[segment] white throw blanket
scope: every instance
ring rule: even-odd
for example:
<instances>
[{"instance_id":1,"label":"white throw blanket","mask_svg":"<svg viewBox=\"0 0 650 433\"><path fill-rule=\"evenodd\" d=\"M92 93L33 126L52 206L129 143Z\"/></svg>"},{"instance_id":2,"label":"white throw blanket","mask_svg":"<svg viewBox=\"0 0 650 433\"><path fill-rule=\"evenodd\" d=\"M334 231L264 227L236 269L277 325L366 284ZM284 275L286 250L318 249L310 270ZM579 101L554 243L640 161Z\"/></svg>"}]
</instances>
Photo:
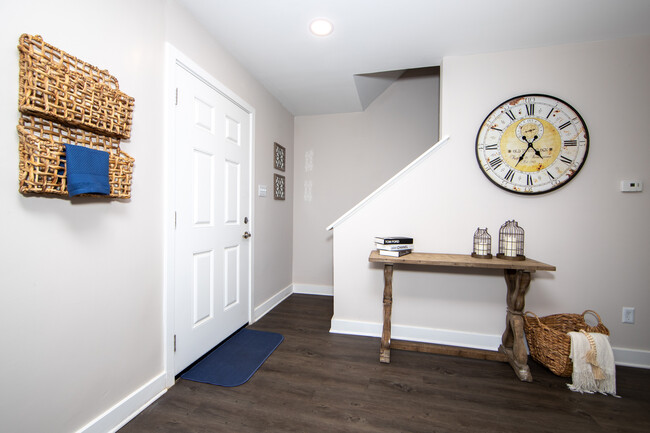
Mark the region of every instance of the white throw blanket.
<instances>
[{"instance_id":1,"label":"white throw blanket","mask_svg":"<svg viewBox=\"0 0 650 433\"><path fill-rule=\"evenodd\" d=\"M573 372L571 376L573 383L566 384L571 391L584 392L591 394L598 391L602 394L610 394L617 397L616 392L616 366L614 362L614 354L609 343L609 336L598 333L588 333L584 331L568 333L571 338L571 352L570 357L573 361Z\"/></svg>"},{"instance_id":2,"label":"white throw blanket","mask_svg":"<svg viewBox=\"0 0 650 433\"><path fill-rule=\"evenodd\" d=\"M571 390L583 393L590 393L599 392L603 394L610 394L616 396L616 378L614 358L608 336L600 333L589 333L582 331L568 333L571 338L571 348L570 357L573 361L572 384L566 384Z\"/></svg>"}]
</instances>

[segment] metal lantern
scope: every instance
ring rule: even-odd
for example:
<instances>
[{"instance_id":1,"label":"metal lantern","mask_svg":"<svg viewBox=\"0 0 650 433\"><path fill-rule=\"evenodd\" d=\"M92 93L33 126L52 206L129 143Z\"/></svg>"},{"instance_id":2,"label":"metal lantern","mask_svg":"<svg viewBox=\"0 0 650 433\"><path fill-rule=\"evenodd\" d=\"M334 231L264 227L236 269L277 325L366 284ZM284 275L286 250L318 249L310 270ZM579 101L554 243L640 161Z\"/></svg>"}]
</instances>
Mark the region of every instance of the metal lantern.
<instances>
[{"instance_id":1,"label":"metal lantern","mask_svg":"<svg viewBox=\"0 0 650 433\"><path fill-rule=\"evenodd\" d=\"M478 228L474 234L473 239L473 250L471 254L472 257L481 258L492 258L491 249L491 237L486 228Z\"/></svg>"},{"instance_id":2,"label":"metal lantern","mask_svg":"<svg viewBox=\"0 0 650 433\"><path fill-rule=\"evenodd\" d=\"M511 221L508 221L502 225L499 231L499 251L496 258L512 260L525 260L524 251L524 231L515 220Z\"/></svg>"}]
</instances>

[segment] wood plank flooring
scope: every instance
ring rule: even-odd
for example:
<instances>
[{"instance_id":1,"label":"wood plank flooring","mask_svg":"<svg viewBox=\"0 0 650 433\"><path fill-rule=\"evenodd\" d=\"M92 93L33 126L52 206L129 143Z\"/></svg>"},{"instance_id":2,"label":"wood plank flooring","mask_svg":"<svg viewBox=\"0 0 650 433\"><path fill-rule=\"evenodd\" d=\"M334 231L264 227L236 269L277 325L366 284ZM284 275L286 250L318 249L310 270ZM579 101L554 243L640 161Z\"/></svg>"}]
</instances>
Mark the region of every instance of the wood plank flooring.
<instances>
[{"instance_id":1,"label":"wood plank flooring","mask_svg":"<svg viewBox=\"0 0 650 433\"><path fill-rule=\"evenodd\" d=\"M532 383L520 382L506 363L393 350L390 365L378 362L379 339L328 333L333 308L331 296L292 295L250 328L282 333L286 338L248 383L238 387L227 388L180 380L163 396L121 429L120 433L288 432L591 432L650 432L650 370L617 367L617 390L622 398L574 393L566 388L567 379L558 377L531 360Z\"/></svg>"}]
</instances>

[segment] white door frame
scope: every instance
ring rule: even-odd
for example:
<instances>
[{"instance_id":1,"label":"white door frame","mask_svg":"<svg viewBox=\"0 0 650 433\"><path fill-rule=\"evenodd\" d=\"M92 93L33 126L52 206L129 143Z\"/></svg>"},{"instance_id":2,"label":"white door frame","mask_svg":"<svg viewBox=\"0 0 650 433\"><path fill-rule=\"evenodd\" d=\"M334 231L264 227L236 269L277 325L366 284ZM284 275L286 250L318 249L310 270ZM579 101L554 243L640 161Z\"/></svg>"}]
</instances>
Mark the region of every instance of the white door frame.
<instances>
[{"instance_id":1,"label":"white door frame","mask_svg":"<svg viewBox=\"0 0 650 433\"><path fill-rule=\"evenodd\" d=\"M163 287L164 293L163 310L164 332L163 341L166 378L166 386L171 387L175 382L174 369L174 353L175 289L174 285L175 275L174 255L175 249L175 196L174 192L175 178L174 148L175 142L175 129L174 125L176 97L175 76L175 70L177 65L182 67L222 95L243 109L250 117L250 150L249 154L250 174L249 182L250 188L249 201L251 233L255 234L254 187L255 112L254 108L173 46L166 42L165 56L164 139L164 216L163 220L164 228L164 268ZM248 323L252 322L253 289L254 285L253 274L254 236L249 240L250 244L249 270Z\"/></svg>"}]
</instances>

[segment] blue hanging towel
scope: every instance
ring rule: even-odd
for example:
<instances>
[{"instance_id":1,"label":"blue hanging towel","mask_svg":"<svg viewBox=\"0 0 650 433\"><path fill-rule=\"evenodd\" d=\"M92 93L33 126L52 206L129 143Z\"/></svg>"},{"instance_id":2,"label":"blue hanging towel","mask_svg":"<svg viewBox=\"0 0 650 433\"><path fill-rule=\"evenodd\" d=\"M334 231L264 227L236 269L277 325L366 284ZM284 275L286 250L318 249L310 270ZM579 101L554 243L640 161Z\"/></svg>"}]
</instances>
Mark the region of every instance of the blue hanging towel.
<instances>
[{"instance_id":1,"label":"blue hanging towel","mask_svg":"<svg viewBox=\"0 0 650 433\"><path fill-rule=\"evenodd\" d=\"M69 196L75 196L81 194L101 194L105 195L110 194L110 187L108 174L109 162L109 152L98 150L70 144L66 144L66 157L68 188Z\"/></svg>"}]
</instances>

